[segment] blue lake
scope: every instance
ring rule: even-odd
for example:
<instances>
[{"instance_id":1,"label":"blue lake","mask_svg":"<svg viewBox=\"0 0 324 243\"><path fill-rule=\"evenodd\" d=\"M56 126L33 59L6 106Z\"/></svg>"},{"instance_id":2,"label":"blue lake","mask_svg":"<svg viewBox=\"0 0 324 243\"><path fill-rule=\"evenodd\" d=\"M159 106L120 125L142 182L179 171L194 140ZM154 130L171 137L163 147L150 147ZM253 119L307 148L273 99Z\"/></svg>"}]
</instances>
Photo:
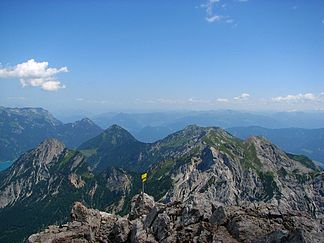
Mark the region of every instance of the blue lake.
<instances>
[{"instance_id":1,"label":"blue lake","mask_svg":"<svg viewBox=\"0 0 324 243\"><path fill-rule=\"evenodd\" d=\"M0 171L2 171L6 169L11 166L13 162L11 161L8 161L4 162L0 162Z\"/></svg>"}]
</instances>

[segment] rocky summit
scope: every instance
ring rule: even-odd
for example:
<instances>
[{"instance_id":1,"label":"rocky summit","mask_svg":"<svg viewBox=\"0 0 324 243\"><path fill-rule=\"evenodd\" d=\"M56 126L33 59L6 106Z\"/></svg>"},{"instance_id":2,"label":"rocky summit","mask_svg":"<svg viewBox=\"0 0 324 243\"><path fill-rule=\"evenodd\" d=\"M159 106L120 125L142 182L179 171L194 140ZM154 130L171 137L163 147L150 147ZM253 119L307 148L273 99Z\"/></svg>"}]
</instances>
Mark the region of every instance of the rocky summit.
<instances>
[{"instance_id":1,"label":"rocky summit","mask_svg":"<svg viewBox=\"0 0 324 243\"><path fill-rule=\"evenodd\" d=\"M145 242L224 242L228 243L245 242L289 242L293 243L304 242L322 242L324 235L324 228L322 223L314 220L306 214L292 210L281 211L277 205L262 203L253 203L249 205L240 207L236 206L218 206L210 202L212 209L210 213L206 213L205 202L195 202L190 201L184 202L176 201L166 204L155 202L153 198L146 194L140 194L132 197L129 215L122 217L93 209L89 209L79 202L74 203L71 213L71 222L56 226L50 226L42 232L32 235L27 239L27 243L45 242Z\"/></svg>"}]
</instances>

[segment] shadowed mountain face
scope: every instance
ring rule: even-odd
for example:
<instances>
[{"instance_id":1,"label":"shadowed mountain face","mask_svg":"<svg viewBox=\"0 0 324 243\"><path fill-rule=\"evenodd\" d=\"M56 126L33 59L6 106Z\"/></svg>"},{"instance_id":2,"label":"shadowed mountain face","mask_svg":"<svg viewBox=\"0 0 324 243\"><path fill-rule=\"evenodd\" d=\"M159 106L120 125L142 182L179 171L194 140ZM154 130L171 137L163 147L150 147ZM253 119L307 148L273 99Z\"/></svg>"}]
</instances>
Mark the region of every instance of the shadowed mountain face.
<instances>
[{"instance_id":1,"label":"shadowed mountain face","mask_svg":"<svg viewBox=\"0 0 324 243\"><path fill-rule=\"evenodd\" d=\"M67 147L71 148L75 148L85 141L101 133L103 130L89 119L85 118L80 120L73 123L69 123L61 125L62 126L57 127L57 134L55 137L62 140Z\"/></svg>"},{"instance_id":2,"label":"shadowed mountain face","mask_svg":"<svg viewBox=\"0 0 324 243\"><path fill-rule=\"evenodd\" d=\"M71 148L77 147L79 145L83 142L97 135L102 132L102 129L96 125L89 119L83 119L74 123L63 124L52 116L49 112L41 108L8 108L0 107L0 161L13 160L20 156L24 152L34 147L45 139L53 137L61 140L67 146Z\"/></svg>"},{"instance_id":3,"label":"shadowed mountain face","mask_svg":"<svg viewBox=\"0 0 324 243\"><path fill-rule=\"evenodd\" d=\"M196 126L189 126L182 130L154 143L140 143L124 129L115 125L109 128L99 135L80 146L81 153L66 149L58 140L48 140L19 158L10 169L3 171L0 175L0 223L0 233L0 239L21 239L29 233L36 232L44 225L65 221L74 200L82 201L85 205L112 212L126 214L131 199L141 188L139 176L142 171L147 171L149 175L145 190L157 199L166 203L176 201L202 205L207 215L212 212L214 207L223 205L243 207L252 203L269 203L283 212L288 209L301 211L313 218L316 225L315 217L323 218L323 175L312 161L292 155L288 155L270 142L260 137L253 137L243 141L234 137L222 129L213 127L204 128ZM45 214L43 218L36 218L32 225L28 219L37 211ZM17 228L18 224L25 227Z\"/></svg>"},{"instance_id":4,"label":"shadowed mountain face","mask_svg":"<svg viewBox=\"0 0 324 243\"><path fill-rule=\"evenodd\" d=\"M123 168L131 168L134 166L138 166L137 162L139 161L141 153L146 149L147 145L144 143L138 141L128 132L124 129L116 125L113 125L107 129L102 133L96 137L86 142L77 149L83 152L82 153L88 157L88 161L95 170L96 171L101 171L111 166Z\"/></svg>"}]
</instances>

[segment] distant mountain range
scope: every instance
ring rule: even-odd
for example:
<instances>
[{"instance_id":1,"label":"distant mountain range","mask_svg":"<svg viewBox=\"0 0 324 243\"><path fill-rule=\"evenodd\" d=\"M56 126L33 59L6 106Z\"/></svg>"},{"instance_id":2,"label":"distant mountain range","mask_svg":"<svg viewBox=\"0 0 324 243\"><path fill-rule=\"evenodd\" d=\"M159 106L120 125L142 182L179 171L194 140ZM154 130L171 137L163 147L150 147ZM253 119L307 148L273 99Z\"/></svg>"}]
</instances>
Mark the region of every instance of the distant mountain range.
<instances>
[{"instance_id":1,"label":"distant mountain range","mask_svg":"<svg viewBox=\"0 0 324 243\"><path fill-rule=\"evenodd\" d=\"M93 117L94 121L103 127L109 126L113 124L121 125L131 132L138 140L145 142L154 142L167 136L172 133L182 129L191 124L196 124L200 126L218 126L224 128L234 135L242 139L246 139L250 136L264 136L275 144L289 152L308 156L313 159L320 162L324 168L324 127L324 112L288 112L266 113L252 113L227 110L222 111L180 112L152 113L143 114L119 113L109 113L103 114Z\"/></svg>"},{"instance_id":2,"label":"distant mountain range","mask_svg":"<svg viewBox=\"0 0 324 243\"><path fill-rule=\"evenodd\" d=\"M167 112L145 113L108 113L97 115L92 118L100 127L87 118L71 123L64 124L47 111L41 108L8 108L0 107L0 161L13 160L27 150L32 148L45 139L51 137L57 138L61 141L69 148L76 148L88 139L93 138L103 131L102 127L108 127L114 124L124 127L133 134L136 139L143 142L154 142L182 129L191 124L196 124L202 126L217 126L222 127L234 135L240 138L245 139L250 136L263 136L284 149L289 152L297 154L304 154L317 161L322 162L321 166L324 166L324 149L323 128L315 128L322 127L324 123L324 112L292 112L270 113L252 113L227 110L192 112ZM300 128L288 128L292 126L300 126Z\"/></svg>"},{"instance_id":3,"label":"distant mountain range","mask_svg":"<svg viewBox=\"0 0 324 243\"><path fill-rule=\"evenodd\" d=\"M149 126L154 127L165 126L169 126L173 125L176 130L180 128L176 126L186 126L190 124L199 124L202 126L207 126L211 123L220 127L229 128L227 127L250 126L260 126L270 128L284 128L291 127L308 128L310 129L323 127L324 115L324 111L310 112L248 112L229 110L212 110L210 111L181 111L134 113L112 112L91 116L92 120L99 125L106 128L111 125L115 124L119 124L129 131L136 130Z\"/></svg>"},{"instance_id":4,"label":"distant mountain range","mask_svg":"<svg viewBox=\"0 0 324 243\"><path fill-rule=\"evenodd\" d=\"M268 128L287 128L294 127L310 129L318 128L322 128L324 123L324 112L276 112L260 113L244 112L229 110L219 110L215 111L198 111L176 112L135 113L106 113L95 116L91 118L95 123L104 128L106 128L116 123L129 131L139 140L145 142L153 142L165 137L173 132L180 130L191 124L196 124L200 126L216 126L224 128L238 127L257 126Z\"/></svg>"},{"instance_id":5,"label":"distant mountain range","mask_svg":"<svg viewBox=\"0 0 324 243\"><path fill-rule=\"evenodd\" d=\"M178 201L191 203L198 202L203 205L206 212L212 212L217 205L234 205L239 207L253 203L267 203L278 207L280 211L297 210L314 217L313 224L317 225L316 217L322 217L324 209L322 202L323 173L309 158L287 154L262 137L252 137L244 141L234 137L223 129L215 127L205 128L193 125L170 135L163 139L152 143L139 142L126 130L114 124L97 136L85 142L76 150L67 149L58 139L48 139L41 143L34 149L23 154L10 168L0 172L0 242L19 242L29 235L53 223L60 224L67 220L70 209L75 201L81 201L86 205L110 212L124 214L128 212L131 198L141 189L140 174L144 171L148 172L149 176L146 186L147 193L164 202L174 202Z\"/></svg>"},{"instance_id":6,"label":"distant mountain range","mask_svg":"<svg viewBox=\"0 0 324 243\"><path fill-rule=\"evenodd\" d=\"M41 108L10 108L0 107L0 162L2 161L13 160L17 158L24 152L33 148L42 141L47 138L53 137L62 140L67 147L74 148L78 146L83 142L97 135L102 132L102 129L87 118L72 123L64 124L55 118L47 111Z\"/></svg>"}]
</instances>

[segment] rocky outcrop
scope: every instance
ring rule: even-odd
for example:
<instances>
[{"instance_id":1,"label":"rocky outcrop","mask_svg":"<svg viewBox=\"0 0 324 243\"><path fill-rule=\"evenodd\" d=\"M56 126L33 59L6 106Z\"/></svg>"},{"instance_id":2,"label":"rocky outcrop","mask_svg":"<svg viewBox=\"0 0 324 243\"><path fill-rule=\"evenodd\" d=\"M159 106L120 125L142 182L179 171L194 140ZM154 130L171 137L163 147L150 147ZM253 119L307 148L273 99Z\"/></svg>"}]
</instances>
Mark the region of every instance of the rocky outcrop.
<instances>
[{"instance_id":1,"label":"rocky outcrop","mask_svg":"<svg viewBox=\"0 0 324 243\"><path fill-rule=\"evenodd\" d=\"M283 212L275 205L263 203L259 204L251 204L247 206L225 206L213 207L210 215L205 212L204 203L174 202L167 204L158 203L146 194L137 195L132 199L129 215L123 217L87 208L77 201L71 211L71 222L58 226L49 226L45 231L29 236L27 243L42 242L234 242L315 242L321 242L324 236L323 222L317 221L306 214L291 210Z\"/></svg>"},{"instance_id":2,"label":"rocky outcrop","mask_svg":"<svg viewBox=\"0 0 324 243\"><path fill-rule=\"evenodd\" d=\"M0 208L3 208L15 202L31 196L36 185L40 185L46 181L48 182L52 180L50 171L51 167L55 166L64 152L65 146L61 142L56 139L47 139L38 145L35 149L30 151L19 158L12 167L1 175L0 176ZM55 189L54 191L51 193L55 193Z\"/></svg>"},{"instance_id":3,"label":"rocky outcrop","mask_svg":"<svg viewBox=\"0 0 324 243\"><path fill-rule=\"evenodd\" d=\"M253 137L242 143L236 141L227 134L223 133L218 133L213 135L213 139L217 138L216 142L207 142L201 145L201 152L197 153L188 159L188 161L172 172L171 177L172 185L162 199L166 202L191 200L196 197L198 201L209 202L217 202L218 205L234 205L239 206L247 203L266 202L277 206L283 210L290 208L294 210L306 212L320 218L324 211L323 205L324 197L324 173L309 168L297 161L291 159L281 150L263 138Z\"/></svg>"}]
</instances>

